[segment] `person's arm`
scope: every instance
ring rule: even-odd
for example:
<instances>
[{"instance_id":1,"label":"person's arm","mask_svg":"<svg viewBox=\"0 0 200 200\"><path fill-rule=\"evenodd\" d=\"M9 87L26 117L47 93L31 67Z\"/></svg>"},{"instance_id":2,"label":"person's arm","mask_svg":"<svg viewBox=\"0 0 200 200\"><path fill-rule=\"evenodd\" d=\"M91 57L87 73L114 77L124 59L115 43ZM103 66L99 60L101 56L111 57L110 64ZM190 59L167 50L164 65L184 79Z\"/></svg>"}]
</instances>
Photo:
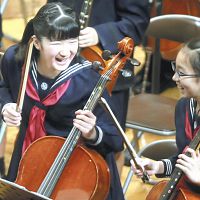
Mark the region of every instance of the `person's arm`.
<instances>
[{"instance_id":1,"label":"person's arm","mask_svg":"<svg viewBox=\"0 0 200 200\"><path fill-rule=\"evenodd\" d=\"M3 79L1 80L0 87L0 101L3 107L7 102L8 103L16 102L17 100L20 82L21 76L21 70L23 63L21 64L17 64L14 58L17 46L16 45L8 48L6 52L5 52L1 62L1 69L0 67L2 77Z\"/></svg>"},{"instance_id":2,"label":"person's arm","mask_svg":"<svg viewBox=\"0 0 200 200\"><path fill-rule=\"evenodd\" d=\"M111 118L107 112L102 108L100 104L97 104L96 109L95 107L94 114L95 114L97 118L96 122L96 126L97 138L95 138L95 141L91 142L87 142L87 145L96 150L101 154L105 156L107 154L111 152L118 152L123 150L123 140L121 136ZM103 97L107 100L108 104L112 107L112 102L107 92L104 92ZM114 109L113 112L115 112Z\"/></svg>"},{"instance_id":3,"label":"person's arm","mask_svg":"<svg viewBox=\"0 0 200 200\"><path fill-rule=\"evenodd\" d=\"M178 158L178 155L182 153L184 149L188 144L189 142L186 137L185 129L185 125L186 107L188 106L189 102L189 100L185 98L181 98L177 103L175 111L175 119L176 133L177 153L169 158L160 160L161 161L151 161L153 160L140 161L145 168L146 168L149 175L155 175L160 178L164 177L169 176L171 175L175 167L176 162ZM136 171L136 174L140 176L142 174L138 171ZM134 167L133 165L134 170L136 170Z\"/></svg>"},{"instance_id":4,"label":"person's arm","mask_svg":"<svg viewBox=\"0 0 200 200\"><path fill-rule=\"evenodd\" d=\"M1 66L1 72L3 79L1 80L0 89L0 100L2 108L1 113L3 117L3 119L6 123L7 125L14 126L18 126L20 123L21 119L21 115L20 113L16 111L16 103L12 103L17 101L12 98L13 97L12 92L14 90L19 91L15 88L11 86L16 86L15 77L16 79L17 74L12 70L15 66L14 59L14 50L12 46L8 51L6 51L2 59Z\"/></svg>"},{"instance_id":5,"label":"person's arm","mask_svg":"<svg viewBox=\"0 0 200 200\"><path fill-rule=\"evenodd\" d=\"M140 43L142 41L144 34L149 22L149 18L148 1L146 0L141 1L135 0L125 0L121 1L115 1L116 3L116 18L119 20L104 23L97 25L94 26L95 30L97 31L100 43L103 48L104 49L108 49L114 51L116 51L117 45L116 45L118 41L127 36L128 37L132 37L136 45Z\"/></svg>"},{"instance_id":6,"label":"person's arm","mask_svg":"<svg viewBox=\"0 0 200 200\"><path fill-rule=\"evenodd\" d=\"M176 162L178 158L178 155L182 153L183 152L185 147L188 145L189 141L186 137L185 126L186 108L188 107L189 103L189 99L183 98L182 98L177 102L175 110L175 119L176 135L177 153L174 155L167 159L163 159L162 161L164 166L164 173L156 176L161 177L169 176L171 175L175 167Z\"/></svg>"}]
</instances>

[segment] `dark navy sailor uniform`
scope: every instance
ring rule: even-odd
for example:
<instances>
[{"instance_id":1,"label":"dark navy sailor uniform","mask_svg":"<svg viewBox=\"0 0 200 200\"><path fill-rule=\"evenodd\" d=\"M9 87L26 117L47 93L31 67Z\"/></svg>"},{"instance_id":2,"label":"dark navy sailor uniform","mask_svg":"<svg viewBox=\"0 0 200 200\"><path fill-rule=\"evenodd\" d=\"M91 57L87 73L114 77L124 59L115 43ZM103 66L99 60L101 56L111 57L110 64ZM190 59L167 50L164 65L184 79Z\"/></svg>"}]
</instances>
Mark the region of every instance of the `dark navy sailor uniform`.
<instances>
[{"instance_id":1,"label":"dark navy sailor uniform","mask_svg":"<svg viewBox=\"0 0 200 200\"><path fill-rule=\"evenodd\" d=\"M39 74L38 75L36 61L33 58L30 74L30 78L33 84L34 89L38 92L40 99L44 99L47 95L51 93L62 84L69 80L71 80L66 91L60 98L56 104L45 108L46 113L44 125L47 135L55 135L63 137L67 137L73 125L73 120L75 117L75 111L83 108L86 103L100 76L96 71L91 68L91 63L87 61L80 63L77 62L77 58L74 59L68 68L60 73L54 80L49 80ZM109 167L111 175L111 182L110 191L108 199L122 200L123 198L120 181L115 161L114 154L122 150L123 148L123 141L110 117L98 103L93 112L97 116L96 129L98 132L98 139L94 142L87 142L86 145L90 148L95 150L100 154L101 154L106 161ZM12 46L6 51L2 61L1 69L4 80L4 84L0 88L1 103L4 104L17 101L21 75L21 70L23 63L16 62L14 58L16 46ZM30 97L26 92L22 114L22 122L20 126L20 130L15 145L8 174L8 180L13 181L15 180L19 162L21 158L23 144L31 110L35 106L37 106L37 102ZM112 106L112 102L106 90L103 94L103 96L110 105L114 112L116 112L115 108Z\"/></svg>"},{"instance_id":2,"label":"dark navy sailor uniform","mask_svg":"<svg viewBox=\"0 0 200 200\"><path fill-rule=\"evenodd\" d=\"M165 163L164 166L165 166L164 173L161 177L166 176L170 176L172 173L175 167L176 161L178 159L178 155L182 153L189 144L190 142L193 138L195 134L199 129L200 125L200 120L195 110L196 110L196 101L192 98L181 98L178 102L176 106L175 113L176 136L176 141L178 149L178 150L177 154L167 159L161 160ZM198 192L200 191L200 187L193 185L193 184L186 181L187 186L188 186L195 191Z\"/></svg>"},{"instance_id":3,"label":"dark navy sailor uniform","mask_svg":"<svg viewBox=\"0 0 200 200\"><path fill-rule=\"evenodd\" d=\"M149 21L149 5L148 0L94 0L92 5L91 14L88 26L95 28L98 34L99 40L99 44L102 50L109 50L113 53L116 53L118 51L117 47L117 43L125 37L129 37L133 39L136 46L141 43L146 29L148 25ZM116 105L115 105L118 109L116 116L120 123L123 129L125 129L125 124L126 120L127 110L129 95L129 88L134 85L134 76L128 76L124 77L120 72L116 85L113 90L112 95L113 100ZM77 15L78 20L79 16L84 0L58 0L65 5L73 7ZM133 72L133 66L128 62L125 67L129 72ZM58 2L53 0L49 0L46 2Z\"/></svg>"}]
</instances>

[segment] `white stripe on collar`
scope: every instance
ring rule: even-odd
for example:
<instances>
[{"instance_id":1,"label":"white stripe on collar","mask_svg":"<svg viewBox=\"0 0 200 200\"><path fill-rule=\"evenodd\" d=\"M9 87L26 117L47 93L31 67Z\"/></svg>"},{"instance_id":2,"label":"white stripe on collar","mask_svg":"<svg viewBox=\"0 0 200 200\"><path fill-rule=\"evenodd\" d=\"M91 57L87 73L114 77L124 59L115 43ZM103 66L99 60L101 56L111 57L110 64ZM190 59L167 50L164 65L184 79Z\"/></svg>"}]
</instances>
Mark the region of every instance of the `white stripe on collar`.
<instances>
[{"instance_id":1,"label":"white stripe on collar","mask_svg":"<svg viewBox=\"0 0 200 200\"><path fill-rule=\"evenodd\" d=\"M87 61L86 61L82 64L78 63L74 65L71 66L62 72L59 76L56 81L52 86L51 88L53 87L64 79L65 79L70 76L74 73L84 68L86 68L91 65L91 62Z\"/></svg>"},{"instance_id":2,"label":"white stripe on collar","mask_svg":"<svg viewBox=\"0 0 200 200\"><path fill-rule=\"evenodd\" d=\"M60 73L55 82L51 87L50 89L51 89L57 85L58 84L65 79L69 77L76 72L82 69L86 68L91 65L91 62L87 61L83 61L85 62L83 64L77 63L68 67L68 68ZM37 64L35 59L33 59L32 64L32 71L31 69L32 76L36 85L37 89L38 88L37 75Z\"/></svg>"},{"instance_id":3,"label":"white stripe on collar","mask_svg":"<svg viewBox=\"0 0 200 200\"><path fill-rule=\"evenodd\" d=\"M190 100L190 107L189 105L190 109L190 112L192 119L194 118L195 108L196 110L195 106L196 102L195 104L195 100L196 99L192 98Z\"/></svg>"}]
</instances>

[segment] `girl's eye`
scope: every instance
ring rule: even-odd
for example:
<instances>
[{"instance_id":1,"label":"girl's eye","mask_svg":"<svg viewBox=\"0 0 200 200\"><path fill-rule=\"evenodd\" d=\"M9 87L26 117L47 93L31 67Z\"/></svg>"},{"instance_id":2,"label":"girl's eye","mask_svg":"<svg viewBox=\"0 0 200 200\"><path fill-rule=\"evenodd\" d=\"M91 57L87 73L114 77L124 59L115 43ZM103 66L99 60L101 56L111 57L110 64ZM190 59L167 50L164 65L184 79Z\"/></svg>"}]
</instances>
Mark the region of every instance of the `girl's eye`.
<instances>
[{"instance_id":1,"label":"girl's eye","mask_svg":"<svg viewBox=\"0 0 200 200\"><path fill-rule=\"evenodd\" d=\"M184 75L186 74L180 71L178 72L180 75Z\"/></svg>"},{"instance_id":2,"label":"girl's eye","mask_svg":"<svg viewBox=\"0 0 200 200\"><path fill-rule=\"evenodd\" d=\"M54 41L56 42L52 42L49 44L54 45L60 45L62 43L58 41Z\"/></svg>"}]
</instances>

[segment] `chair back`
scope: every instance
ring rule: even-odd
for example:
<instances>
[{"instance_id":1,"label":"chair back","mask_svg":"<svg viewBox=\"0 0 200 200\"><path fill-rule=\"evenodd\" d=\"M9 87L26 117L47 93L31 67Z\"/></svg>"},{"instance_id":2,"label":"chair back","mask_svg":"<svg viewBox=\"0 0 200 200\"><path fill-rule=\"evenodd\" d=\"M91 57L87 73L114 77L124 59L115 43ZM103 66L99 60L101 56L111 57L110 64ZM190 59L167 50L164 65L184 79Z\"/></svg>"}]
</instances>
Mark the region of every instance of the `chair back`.
<instances>
[{"instance_id":1,"label":"chair back","mask_svg":"<svg viewBox=\"0 0 200 200\"><path fill-rule=\"evenodd\" d=\"M166 140L161 140L155 141L147 145L138 152L138 156L140 157L144 157L155 160L159 160L168 158L173 155L177 153L177 149L176 142L174 139L164 139Z\"/></svg>"}]
</instances>

